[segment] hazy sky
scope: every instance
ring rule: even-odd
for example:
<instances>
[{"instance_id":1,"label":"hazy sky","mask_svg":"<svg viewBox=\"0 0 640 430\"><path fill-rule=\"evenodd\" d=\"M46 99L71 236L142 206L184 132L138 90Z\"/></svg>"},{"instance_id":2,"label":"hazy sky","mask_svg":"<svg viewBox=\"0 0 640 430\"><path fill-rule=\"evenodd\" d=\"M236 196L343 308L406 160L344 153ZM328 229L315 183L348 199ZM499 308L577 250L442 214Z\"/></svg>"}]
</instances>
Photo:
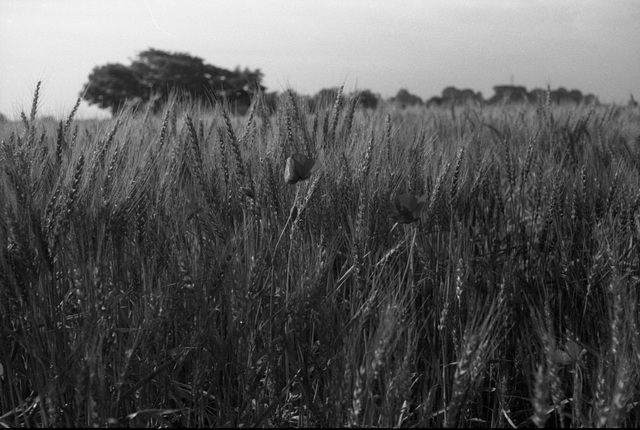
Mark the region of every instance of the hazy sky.
<instances>
[{"instance_id":1,"label":"hazy sky","mask_svg":"<svg viewBox=\"0 0 640 430\"><path fill-rule=\"evenodd\" d=\"M94 66L117 62L128 65L138 53L149 48L193 54L216 66L232 69L238 66L262 70L267 91L281 91L289 87L302 94L313 94L323 88L345 85L345 90L369 89L386 97L394 96L401 87L425 99L438 95L448 85L481 91L486 99L493 94L492 86L511 83L528 87L563 87L597 95L604 102L627 103L630 93L640 100L640 0L388 0L178 0L0 0L0 112L14 118L22 108L28 112L36 82L42 80L40 113L59 116L68 114ZM99 109L82 104L81 116L95 116Z\"/></svg>"}]
</instances>

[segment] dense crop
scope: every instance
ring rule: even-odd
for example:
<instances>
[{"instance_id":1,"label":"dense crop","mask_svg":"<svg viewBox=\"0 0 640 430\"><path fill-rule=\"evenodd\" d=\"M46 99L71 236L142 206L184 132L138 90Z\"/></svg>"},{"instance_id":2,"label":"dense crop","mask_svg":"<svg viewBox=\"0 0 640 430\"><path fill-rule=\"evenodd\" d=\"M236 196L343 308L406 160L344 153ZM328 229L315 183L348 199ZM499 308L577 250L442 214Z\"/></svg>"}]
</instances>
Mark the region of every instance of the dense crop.
<instances>
[{"instance_id":1,"label":"dense crop","mask_svg":"<svg viewBox=\"0 0 640 430\"><path fill-rule=\"evenodd\" d=\"M387 104L374 111L358 110L356 101L339 96L332 105L309 107L289 93L272 113L257 96L247 117L232 117L223 104L210 107L185 103L174 97L161 117L124 108L113 121L74 121L75 110L60 124L37 120L37 91L31 113L20 122L0 124L0 424L23 426L464 426L640 426L640 339L638 302L640 283L640 115L638 108L541 105L402 110Z\"/></svg>"}]
</instances>

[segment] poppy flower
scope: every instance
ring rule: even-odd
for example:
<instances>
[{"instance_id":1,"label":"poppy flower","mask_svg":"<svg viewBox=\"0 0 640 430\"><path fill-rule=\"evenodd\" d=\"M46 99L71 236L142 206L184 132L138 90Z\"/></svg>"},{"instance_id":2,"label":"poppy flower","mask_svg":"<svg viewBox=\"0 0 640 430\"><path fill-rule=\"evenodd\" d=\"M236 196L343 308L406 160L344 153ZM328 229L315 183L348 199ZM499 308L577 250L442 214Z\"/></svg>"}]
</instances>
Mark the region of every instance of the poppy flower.
<instances>
[{"instance_id":1,"label":"poppy flower","mask_svg":"<svg viewBox=\"0 0 640 430\"><path fill-rule=\"evenodd\" d=\"M419 220L426 201L426 195L419 198L410 193L405 193L400 195L399 195L394 199L393 203L390 207L390 216L395 222L407 224Z\"/></svg>"},{"instance_id":2,"label":"poppy flower","mask_svg":"<svg viewBox=\"0 0 640 430\"><path fill-rule=\"evenodd\" d=\"M309 179L312 173L316 171L319 167L317 159L313 159L299 153L295 153L286 159L285 172L284 179L289 184L294 184L300 181Z\"/></svg>"},{"instance_id":3,"label":"poppy flower","mask_svg":"<svg viewBox=\"0 0 640 430\"><path fill-rule=\"evenodd\" d=\"M253 200L254 198L255 200L255 194L253 190L251 188L247 187L240 187L240 191L244 194L249 198Z\"/></svg>"},{"instance_id":4,"label":"poppy flower","mask_svg":"<svg viewBox=\"0 0 640 430\"><path fill-rule=\"evenodd\" d=\"M575 341L570 340L565 343L563 350L557 349L554 353L554 361L562 365L570 365L581 364L583 356L587 351L579 346Z\"/></svg>"}]
</instances>

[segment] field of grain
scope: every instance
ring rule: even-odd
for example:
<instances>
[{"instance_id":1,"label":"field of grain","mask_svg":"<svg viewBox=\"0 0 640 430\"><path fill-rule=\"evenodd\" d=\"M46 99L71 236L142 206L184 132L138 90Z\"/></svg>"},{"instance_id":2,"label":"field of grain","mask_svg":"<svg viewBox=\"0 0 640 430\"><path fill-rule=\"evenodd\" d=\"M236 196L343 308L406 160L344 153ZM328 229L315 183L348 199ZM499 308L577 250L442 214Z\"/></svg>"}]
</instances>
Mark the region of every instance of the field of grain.
<instances>
[{"instance_id":1,"label":"field of grain","mask_svg":"<svg viewBox=\"0 0 640 430\"><path fill-rule=\"evenodd\" d=\"M276 426L309 427L326 426L573 427L640 426L640 109L614 106L521 106L400 109L388 103L374 111L358 109L355 98L343 97L311 106L290 93L282 95L274 112L257 96L248 115L235 118L225 106L187 103L175 96L160 114L126 108L112 121L76 121L71 107L69 117L59 123L37 119L38 92L21 121L0 124L0 426Z\"/></svg>"}]
</instances>

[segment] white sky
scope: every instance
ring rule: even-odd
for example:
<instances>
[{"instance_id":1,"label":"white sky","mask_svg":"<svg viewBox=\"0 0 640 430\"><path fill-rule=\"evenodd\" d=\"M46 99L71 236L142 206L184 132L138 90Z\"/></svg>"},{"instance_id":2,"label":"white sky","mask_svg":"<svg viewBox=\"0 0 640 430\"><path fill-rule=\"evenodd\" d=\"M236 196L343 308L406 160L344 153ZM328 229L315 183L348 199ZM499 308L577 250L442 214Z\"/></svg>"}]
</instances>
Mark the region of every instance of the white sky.
<instances>
[{"instance_id":1,"label":"white sky","mask_svg":"<svg viewBox=\"0 0 640 430\"><path fill-rule=\"evenodd\" d=\"M28 113L36 82L42 80L40 114L60 116L68 114L93 67L115 62L127 65L140 52L149 48L192 54L215 66L232 69L238 66L262 70L267 91L281 91L289 87L302 94L314 94L321 89L346 84L345 90L369 89L388 98L403 87L424 99L437 95L448 85L481 91L486 99L493 95L492 86L502 84L524 85L529 89L561 86L597 95L603 102L627 103L630 93L640 100L640 0L321 0L107 0L0 0L0 112L11 118L23 109ZM82 104L81 117L95 116L99 109Z\"/></svg>"}]
</instances>

